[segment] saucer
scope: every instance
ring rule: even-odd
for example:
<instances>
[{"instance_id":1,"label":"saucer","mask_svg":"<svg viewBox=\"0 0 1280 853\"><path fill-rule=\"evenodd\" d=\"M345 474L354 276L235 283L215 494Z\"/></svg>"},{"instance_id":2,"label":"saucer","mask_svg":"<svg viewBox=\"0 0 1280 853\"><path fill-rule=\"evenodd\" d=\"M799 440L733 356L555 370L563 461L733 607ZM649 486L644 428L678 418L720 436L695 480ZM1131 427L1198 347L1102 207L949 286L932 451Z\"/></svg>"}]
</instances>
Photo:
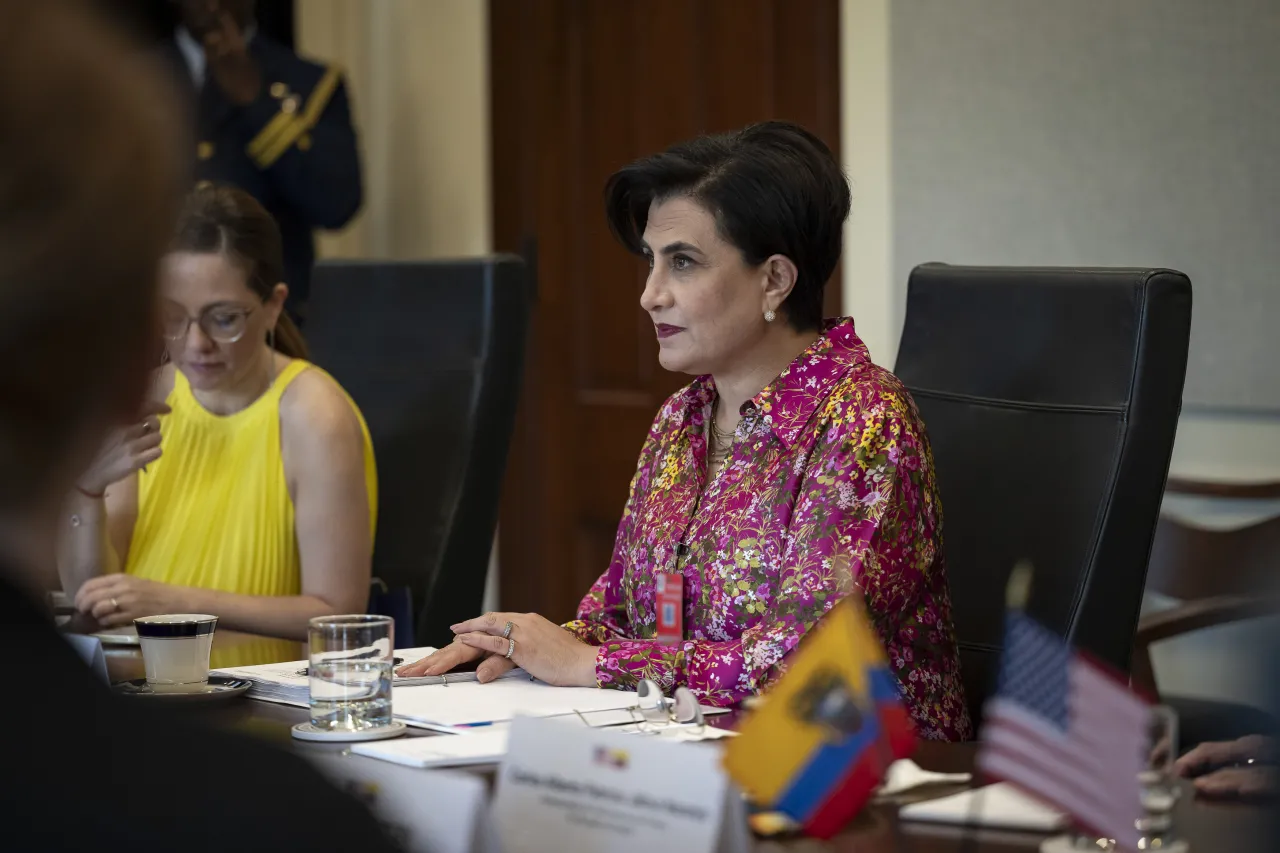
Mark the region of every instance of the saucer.
<instances>
[{"instance_id":1,"label":"saucer","mask_svg":"<svg viewBox=\"0 0 1280 853\"><path fill-rule=\"evenodd\" d=\"M175 703L202 704L220 703L230 701L246 693L253 684L247 679L214 676L210 676L207 684L193 685L191 690L159 692L155 690L142 678L113 683L112 688L118 695L144 697L153 701L163 700Z\"/></svg>"},{"instance_id":2,"label":"saucer","mask_svg":"<svg viewBox=\"0 0 1280 853\"><path fill-rule=\"evenodd\" d=\"M320 729L308 721L292 726L292 735L295 739L320 742L354 742L390 739L404 734L407 730L405 723L394 719L389 725L373 728L350 731Z\"/></svg>"}]
</instances>

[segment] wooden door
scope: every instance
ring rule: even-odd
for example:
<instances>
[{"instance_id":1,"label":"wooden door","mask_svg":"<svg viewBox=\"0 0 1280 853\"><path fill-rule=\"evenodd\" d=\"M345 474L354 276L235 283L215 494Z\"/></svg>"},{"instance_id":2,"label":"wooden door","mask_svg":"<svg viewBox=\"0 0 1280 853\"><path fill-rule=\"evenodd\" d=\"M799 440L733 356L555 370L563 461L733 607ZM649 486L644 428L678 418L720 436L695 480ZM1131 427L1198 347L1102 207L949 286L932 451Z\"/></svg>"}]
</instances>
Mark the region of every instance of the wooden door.
<instances>
[{"instance_id":1,"label":"wooden door","mask_svg":"<svg viewBox=\"0 0 1280 853\"><path fill-rule=\"evenodd\" d=\"M839 151L838 0L490 0L494 234L496 248L535 257L537 297L523 397L504 490L500 529L501 602L504 609L538 612L556 621L568 620L588 587L608 566L617 526L642 441L662 401L691 378L660 369L652 324L638 306L646 268L614 242L603 219L604 180L621 165L683 139L774 118L797 120ZM839 314L839 272L828 289L828 314Z\"/></svg>"}]
</instances>

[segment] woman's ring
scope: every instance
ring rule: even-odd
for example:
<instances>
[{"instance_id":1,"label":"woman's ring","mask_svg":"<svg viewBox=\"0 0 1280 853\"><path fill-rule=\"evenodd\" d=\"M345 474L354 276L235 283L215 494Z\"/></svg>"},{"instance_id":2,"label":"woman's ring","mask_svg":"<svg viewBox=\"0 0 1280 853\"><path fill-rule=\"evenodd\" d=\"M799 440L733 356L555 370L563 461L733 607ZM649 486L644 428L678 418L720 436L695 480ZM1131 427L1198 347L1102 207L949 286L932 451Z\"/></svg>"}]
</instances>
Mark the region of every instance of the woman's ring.
<instances>
[{"instance_id":1,"label":"woman's ring","mask_svg":"<svg viewBox=\"0 0 1280 853\"><path fill-rule=\"evenodd\" d=\"M510 660L515 649L516 641L508 638L509 647L505 655L506 659Z\"/></svg>"},{"instance_id":2,"label":"woman's ring","mask_svg":"<svg viewBox=\"0 0 1280 853\"><path fill-rule=\"evenodd\" d=\"M120 607L117 599L113 597L110 600L110 604L111 602L113 608L113 612L115 611L119 611Z\"/></svg>"},{"instance_id":3,"label":"woman's ring","mask_svg":"<svg viewBox=\"0 0 1280 853\"><path fill-rule=\"evenodd\" d=\"M510 621L506 621L502 635L502 639L510 639L510 635L512 631L513 627L513 623Z\"/></svg>"}]
</instances>

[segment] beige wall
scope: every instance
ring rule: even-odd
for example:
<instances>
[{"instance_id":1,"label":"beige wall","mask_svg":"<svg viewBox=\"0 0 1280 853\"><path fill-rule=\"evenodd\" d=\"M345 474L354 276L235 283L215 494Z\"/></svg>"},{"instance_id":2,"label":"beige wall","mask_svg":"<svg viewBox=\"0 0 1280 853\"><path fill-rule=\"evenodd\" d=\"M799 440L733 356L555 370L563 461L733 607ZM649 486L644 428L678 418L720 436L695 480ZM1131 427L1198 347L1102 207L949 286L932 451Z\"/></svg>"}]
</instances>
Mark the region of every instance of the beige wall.
<instances>
[{"instance_id":1,"label":"beige wall","mask_svg":"<svg viewBox=\"0 0 1280 853\"><path fill-rule=\"evenodd\" d=\"M343 231L320 237L320 257L407 259L477 255L492 252L487 10L485 0L296 0L298 47L301 53L345 66L363 158L366 197L361 214ZM485 610L497 610L498 572L495 546L484 603Z\"/></svg>"},{"instance_id":2,"label":"beige wall","mask_svg":"<svg viewBox=\"0 0 1280 853\"><path fill-rule=\"evenodd\" d=\"M857 329L878 365L893 367L900 334L900 290L893 285L892 261L890 173L889 0L841 0L841 141L844 164L851 182L853 204L845 235L843 296L845 312L854 316Z\"/></svg>"},{"instance_id":3,"label":"beige wall","mask_svg":"<svg viewBox=\"0 0 1280 853\"><path fill-rule=\"evenodd\" d=\"M890 0L841 0L842 154L853 188L854 206L846 233L844 299L877 364L893 366L905 311L906 281L896 281L893 266L893 131L892 120ZM1196 479L1249 481L1280 480L1280 418L1274 414L1197 410L1183 411L1172 466L1173 474ZM1258 626L1245 624L1206 631L1158 644L1152 653L1162 688L1179 693L1261 701L1254 679L1241 666L1240 648L1256 645ZM1226 502L1216 499L1166 499L1164 512L1212 528L1231 528L1280 514L1280 501Z\"/></svg>"},{"instance_id":4,"label":"beige wall","mask_svg":"<svg viewBox=\"0 0 1280 853\"><path fill-rule=\"evenodd\" d=\"M482 254L492 250L490 201L487 2L475 0L297 0L298 48L303 54L342 64L347 72L364 162L365 200L362 213L347 229L321 238L322 257L423 258Z\"/></svg>"}]
</instances>

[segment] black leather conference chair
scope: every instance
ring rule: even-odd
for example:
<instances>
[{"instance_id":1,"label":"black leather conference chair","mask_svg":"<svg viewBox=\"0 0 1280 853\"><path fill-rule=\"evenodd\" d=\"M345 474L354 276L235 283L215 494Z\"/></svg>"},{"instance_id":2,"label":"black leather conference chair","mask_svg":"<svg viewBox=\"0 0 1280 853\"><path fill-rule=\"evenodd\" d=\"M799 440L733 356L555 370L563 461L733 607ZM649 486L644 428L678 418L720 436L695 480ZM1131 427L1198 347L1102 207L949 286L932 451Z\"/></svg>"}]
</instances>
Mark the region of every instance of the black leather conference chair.
<instances>
[{"instance_id":1,"label":"black leather conference chair","mask_svg":"<svg viewBox=\"0 0 1280 853\"><path fill-rule=\"evenodd\" d=\"M950 584L968 702L976 722L994 683L1003 630L1006 580L1016 562L1025 558L1035 566L1028 612L1096 657L1127 673L1150 552L1179 416L1187 356L1192 304L1191 283L1183 273L1167 270L966 267L928 263L911 273L906 318L896 369L917 402L933 445L943 509Z\"/></svg>"},{"instance_id":2,"label":"black leather conference chair","mask_svg":"<svg viewBox=\"0 0 1280 853\"><path fill-rule=\"evenodd\" d=\"M379 468L379 516L372 572L392 590L410 590L417 643L444 646L450 639L449 624L479 614L499 508L499 498L522 379L531 296L523 261L513 255L486 258L432 262L324 262L314 272L306 332L314 361L332 374L360 406L370 429Z\"/></svg>"}]
</instances>

